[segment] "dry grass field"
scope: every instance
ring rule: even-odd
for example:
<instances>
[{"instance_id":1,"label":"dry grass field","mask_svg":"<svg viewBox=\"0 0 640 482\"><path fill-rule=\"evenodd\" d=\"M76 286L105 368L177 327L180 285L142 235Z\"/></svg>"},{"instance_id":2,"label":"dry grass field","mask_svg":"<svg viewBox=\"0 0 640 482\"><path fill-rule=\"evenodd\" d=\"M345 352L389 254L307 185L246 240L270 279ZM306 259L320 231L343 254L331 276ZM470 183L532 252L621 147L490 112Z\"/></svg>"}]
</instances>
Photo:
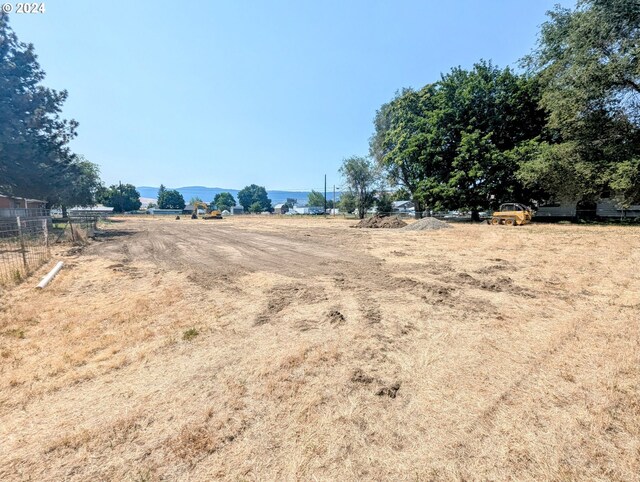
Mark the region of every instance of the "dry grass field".
<instances>
[{"instance_id":1,"label":"dry grass field","mask_svg":"<svg viewBox=\"0 0 640 482\"><path fill-rule=\"evenodd\" d=\"M129 219L111 224L81 252L61 250L53 261L26 282L0 294L0 480L132 480L640 480L640 228L535 224L518 228L464 225L433 232L349 229L350 222L342 220L241 217L222 221ZM45 291L34 291L37 280L60 258L66 266Z\"/></svg>"}]
</instances>

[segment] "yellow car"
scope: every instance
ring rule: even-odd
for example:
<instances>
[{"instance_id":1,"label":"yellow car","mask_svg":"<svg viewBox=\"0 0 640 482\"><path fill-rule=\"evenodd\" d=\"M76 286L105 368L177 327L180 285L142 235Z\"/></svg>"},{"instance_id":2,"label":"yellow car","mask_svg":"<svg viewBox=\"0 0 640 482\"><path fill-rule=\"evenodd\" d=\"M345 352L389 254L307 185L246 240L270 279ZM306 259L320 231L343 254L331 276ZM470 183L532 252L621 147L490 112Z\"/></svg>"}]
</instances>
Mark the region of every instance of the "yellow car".
<instances>
[{"instance_id":1,"label":"yellow car","mask_svg":"<svg viewBox=\"0 0 640 482\"><path fill-rule=\"evenodd\" d=\"M489 224L495 225L504 224L502 225L514 226L527 224L531 222L532 216L531 209L519 203L506 203L501 205L499 210L494 212L492 216L488 221Z\"/></svg>"}]
</instances>

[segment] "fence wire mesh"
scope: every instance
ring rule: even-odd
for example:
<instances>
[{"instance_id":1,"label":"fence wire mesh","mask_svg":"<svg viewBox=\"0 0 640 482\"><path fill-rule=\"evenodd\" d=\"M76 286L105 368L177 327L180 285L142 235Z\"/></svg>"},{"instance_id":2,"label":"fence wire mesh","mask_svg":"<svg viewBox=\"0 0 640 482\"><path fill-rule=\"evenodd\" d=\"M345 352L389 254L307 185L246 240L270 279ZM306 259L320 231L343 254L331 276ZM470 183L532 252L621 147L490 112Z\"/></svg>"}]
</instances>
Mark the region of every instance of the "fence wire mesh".
<instances>
[{"instance_id":1,"label":"fence wire mesh","mask_svg":"<svg viewBox=\"0 0 640 482\"><path fill-rule=\"evenodd\" d=\"M6 284L19 281L27 276L50 258L50 242L51 222L49 217L23 219L19 217L0 219L0 284Z\"/></svg>"},{"instance_id":2,"label":"fence wire mesh","mask_svg":"<svg viewBox=\"0 0 640 482\"><path fill-rule=\"evenodd\" d=\"M85 244L88 238L94 236L97 226L98 216L83 216L52 220L49 216L24 218L16 215L16 217L0 217L0 286L4 286L21 281L50 259L52 245L59 243Z\"/></svg>"}]
</instances>

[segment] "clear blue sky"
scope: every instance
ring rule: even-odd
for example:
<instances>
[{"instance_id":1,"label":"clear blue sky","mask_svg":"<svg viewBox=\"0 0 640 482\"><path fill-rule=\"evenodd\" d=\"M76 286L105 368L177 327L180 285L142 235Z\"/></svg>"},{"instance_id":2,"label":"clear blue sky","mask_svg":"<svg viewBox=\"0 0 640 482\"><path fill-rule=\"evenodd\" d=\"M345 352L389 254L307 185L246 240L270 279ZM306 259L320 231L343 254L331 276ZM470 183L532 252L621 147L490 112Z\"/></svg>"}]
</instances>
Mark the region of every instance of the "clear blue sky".
<instances>
[{"instance_id":1,"label":"clear blue sky","mask_svg":"<svg viewBox=\"0 0 640 482\"><path fill-rule=\"evenodd\" d=\"M46 86L70 91L64 114L80 121L79 136L73 143L74 150L100 165L103 178L108 185L119 180L137 185L200 186L240 188L249 183L263 184L269 189L305 190L322 187L325 172L330 185L340 182L337 171L343 158L353 154L366 155L376 109L402 87L420 87L454 66L469 67L480 58L491 59L500 66L513 65L534 46L539 25L545 20L545 12L557 2L569 7L574 1L542 0L303 1L148 1L126 2L71 0L48 0L45 14L12 15L11 24L22 41L34 43L41 64L47 73Z\"/></svg>"}]
</instances>

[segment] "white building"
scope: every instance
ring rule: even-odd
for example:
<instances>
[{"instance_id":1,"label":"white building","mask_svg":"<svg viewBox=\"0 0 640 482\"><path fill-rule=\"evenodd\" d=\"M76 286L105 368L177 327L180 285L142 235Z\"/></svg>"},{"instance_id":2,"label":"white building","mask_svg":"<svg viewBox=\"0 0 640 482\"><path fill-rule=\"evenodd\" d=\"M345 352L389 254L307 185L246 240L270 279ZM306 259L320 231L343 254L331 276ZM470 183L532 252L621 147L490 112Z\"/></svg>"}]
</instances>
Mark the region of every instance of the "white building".
<instances>
[{"instance_id":1,"label":"white building","mask_svg":"<svg viewBox=\"0 0 640 482\"><path fill-rule=\"evenodd\" d=\"M408 200L403 200L399 201L394 201L392 204L393 208L393 212L397 212L404 213L411 212L415 211L415 206L412 201Z\"/></svg>"}]
</instances>

